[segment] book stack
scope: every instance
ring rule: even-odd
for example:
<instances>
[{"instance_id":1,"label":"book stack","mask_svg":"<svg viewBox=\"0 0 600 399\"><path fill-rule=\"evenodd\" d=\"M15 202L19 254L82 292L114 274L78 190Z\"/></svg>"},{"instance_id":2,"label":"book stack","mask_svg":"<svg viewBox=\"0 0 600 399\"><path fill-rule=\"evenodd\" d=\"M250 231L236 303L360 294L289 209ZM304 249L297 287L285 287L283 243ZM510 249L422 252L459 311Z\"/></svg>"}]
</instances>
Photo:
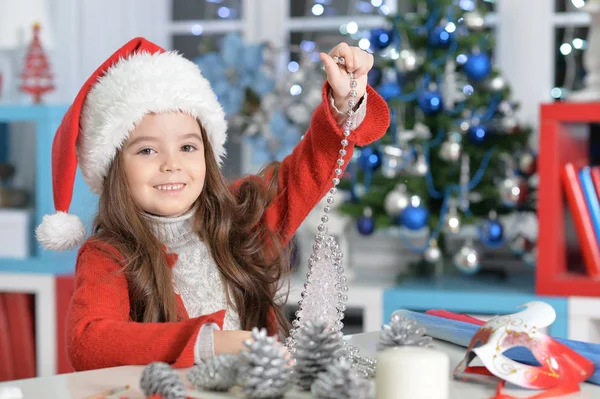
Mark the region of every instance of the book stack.
<instances>
[{"instance_id":1,"label":"book stack","mask_svg":"<svg viewBox=\"0 0 600 399\"><path fill-rule=\"evenodd\" d=\"M562 179L566 194L566 200L574 221L575 228L587 274L591 278L600 278L600 166L585 166L580 168L572 163L566 163L563 168Z\"/></svg>"}]
</instances>

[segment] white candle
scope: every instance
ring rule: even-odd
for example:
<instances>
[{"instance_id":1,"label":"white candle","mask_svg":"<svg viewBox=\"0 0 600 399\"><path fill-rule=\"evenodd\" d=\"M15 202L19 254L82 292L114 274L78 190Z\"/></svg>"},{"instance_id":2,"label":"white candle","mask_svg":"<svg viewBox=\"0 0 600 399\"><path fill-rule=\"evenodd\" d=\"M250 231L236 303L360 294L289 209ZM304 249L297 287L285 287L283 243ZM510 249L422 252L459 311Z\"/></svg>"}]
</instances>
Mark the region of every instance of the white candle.
<instances>
[{"instance_id":1,"label":"white candle","mask_svg":"<svg viewBox=\"0 0 600 399\"><path fill-rule=\"evenodd\" d=\"M434 349L407 346L388 349L377 353L376 359L377 363L375 387L376 391L376 399L448 399L449 395L450 367L448 354Z\"/></svg>"}]
</instances>

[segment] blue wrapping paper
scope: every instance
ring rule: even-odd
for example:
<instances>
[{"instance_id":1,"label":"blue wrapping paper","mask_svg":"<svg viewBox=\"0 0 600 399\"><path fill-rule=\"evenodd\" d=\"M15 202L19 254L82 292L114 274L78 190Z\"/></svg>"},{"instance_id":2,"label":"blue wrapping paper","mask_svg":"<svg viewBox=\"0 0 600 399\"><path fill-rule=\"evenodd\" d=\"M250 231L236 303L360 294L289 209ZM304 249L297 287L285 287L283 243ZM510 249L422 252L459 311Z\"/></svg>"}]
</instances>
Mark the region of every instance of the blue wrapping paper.
<instances>
[{"instance_id":1,"label":"blue wrapping paper","mask_svg":"<svg viewBox=\"0 0 600 399\"><path fill-rule=\"evenodd\" d=\"M473 324L407 310L398 310L393 313L406 318L411 318L427 329L427 335L439 340L449 342L467 348L473 336L478 330L480 326ZM594 374L586 381L600 386L600 345L553 337L558 342L568 347L593 362L595 369ZM539 364L530 351L520 347L516 347L506 351L505 355L511 359L518 362L531 365L537 365Z\"/></svg>"}]
</instances>

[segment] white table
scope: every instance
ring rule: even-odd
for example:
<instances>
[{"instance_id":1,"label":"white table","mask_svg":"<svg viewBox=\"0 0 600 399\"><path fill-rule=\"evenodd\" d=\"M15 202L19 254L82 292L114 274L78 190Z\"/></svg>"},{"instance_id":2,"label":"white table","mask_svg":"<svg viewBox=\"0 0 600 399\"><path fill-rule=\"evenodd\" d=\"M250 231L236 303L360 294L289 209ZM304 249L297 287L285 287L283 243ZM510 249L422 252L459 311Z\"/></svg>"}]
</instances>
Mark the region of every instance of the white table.
<instances>
[{"instance_id":1,"label":"white table","mask_svg":"<svg viewBox=\"0 0 600 399\"><path fill-rule=\"evenodd\" d=\"M72 399L82 399L112 388L129 384L132 388L128 393L128 398L135 399L145 398L138 387L139 379L143 366L126 366L120 367L31 379L0 383L0 390L4 387L19 387L22 391L25 399L51 398ZM451 380L450 389L450 399L486 399L492 397L495 390L495 387ZM378 332L371 332L347 337L350 343L359 347L363 355L374 356ZM436 341L436 348L448 353L451 360L451 369L462 359L465 349L454 345ZM567 399L584 399L600 398L600 386L584 383L579 393L563 397ZM195 397L206 399L211 399L233 397L240 397L234 392L229 394L198 392ZM516 389L509 389L505 391L517 397L524 397L534 395L532 391ZM291 399L311 398L311 394L292 391L284 397ZM185 376L186 370L180 370L180 375Z\"/></svg>"}]
</instances>

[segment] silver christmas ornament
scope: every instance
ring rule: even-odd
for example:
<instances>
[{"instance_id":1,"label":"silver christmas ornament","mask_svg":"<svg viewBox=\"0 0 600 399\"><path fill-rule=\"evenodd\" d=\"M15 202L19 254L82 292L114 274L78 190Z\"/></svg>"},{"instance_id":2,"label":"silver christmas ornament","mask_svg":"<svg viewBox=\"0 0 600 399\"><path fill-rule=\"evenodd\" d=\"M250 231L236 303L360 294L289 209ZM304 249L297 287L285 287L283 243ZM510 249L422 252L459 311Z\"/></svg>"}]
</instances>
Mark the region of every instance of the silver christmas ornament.
<instances>
[{"instance_id":1,"label":"silver christmas ornament","mask_svg":"<svg viewBox=\"0 0 600 399\"><path fill-rule=\"evenodd\" d=\"M485 21L483 16L476 10L468 12L464 14L465 25L472 31L482 31L485 26Z\"/></svg>"},{"instance_id":2,"label":"silver christmas ornament","mask_svg":"<svg viewBox=\"0 0 600 399\"><path fill-rule=\"evenodd\" d=\"M457 269L461 272L465 274L474 274L479 270L481 266L479 253L470 241L467 241L454 256L454 264Z\"/></svg>"},{"instance_id":3,"label":"silver christmas ornament","mask_svg":"<svg viewBox=\"0 0 600 399\"><path fill-rule=\"evenodd\" d=\"M467 95L463 88L468 82L459 75L456 70L456 62L450 58L446 62L444 69L443 82L441 89L441 94L442 94L444 109L448 111L454 111L457 104L465 100Z\"/></svg>"},{"instance_id":4,"label":"silver christmas ornament","mask_svg":"<svg viewBox=\"0 0 600 399\"><path fill-rule=\"evenodd\" d=\"M343 347L343 336L341 332L328 328L325 323L317 323L305 322L297 332L295 339L296 341L296 349L294 354L295 364L295 374L296 384L300 390L306 391L310 390L312 384L318 374L325 371L327 366L342 355Z\"/></svg>"},{"instance_id":5,"label":"silver christmas ornament","mask_svg":"<svg viewBox=\"0 0 600 399\"><path fill-rule=\"evenodd\" d=\"M382 147L381 152L382 152L382 156L381 173L387 178L391 179L397 177L403 169L404 161L405 156L406 158L406 150L399 146L393 145L387 145Z\"/></svg>"},{"instance_id":6,"label":"silver christmas ornament","mask_svg":"<svg viewBox=\"0 0 600 399\"><path fill-rule=\"evenodd\" d=\"M392 314L392 316L389 324L385 324L380 332L377 347L378 351L400 346L410 346L433 347L433 339L426 335L426 329L418 324L415 320L405 318L397 314Z\"/></svg>"},{"instance_id":7,"label":"silver christmas ornament","mask_svg":"<svg viewBox=\"0 0 600 399\"><path fill-rule=\"evenodd\" d=\"M227 391L236 384L238 375L238 364L240 360L239 355L229 354L220 354L204 361L200 364L193 366L187 374L187 378L197 390L220 391Z\"/></svg>"},{"instance_id":8,"label":"silver christmas ornament","mask_svg":"<svg viewBox=\"0 0 600 399\"><path fill-rule=\"evenodd\" d=\"M533 268L536 266L537 258L537 246L534 246L532 250L528 252L523 255L523 260L528 266Z\"/></svg>"},{"instance_id":9,"label":"silver christmas ornament","mask_svg":"<svg viewBox=\"0 0 600 399\"><path fill-rule=\"evenodd\" d=\"M314 399L369 399L374 397L374 381L362 378L355 373L350 362L343 358L335 361L327 366L325 371L318 375L311 388L311 392Z\"/></svg>"},{"instance_id":10,"label":"silver christmas ornament","mask_svg":"<svg viewBox=\"0 0 600 399\"><path fill-rule=\"evenodd\" d=\"M424 251L423 256L424 260L429 263L435 264L441 260L441 251L437 244L437 242L435 239L431 239L426 250Z\"/></svg>"},{"instance_id":11,"label":"silver christmas ornament","mask_svg":"<svg viewBox=\"0 0 600 399\"><path fill-rule=\"evenodd\" d=\"M498 106L499 111L504 115L506 116L508 115L512 115L514 112L514 108L513 104L508 101L502 101Z\"/></svg>"},{"instance_id":12,"label":"silver christmas ornament","mask_svg":"<svg viewBox=\"0 0 600 399\"><path fill-rule=\"evenodd\" d=\"M397 71L404 72L411 72L417 69L420 63L419 59L417 55L414 50L410 49L404 49L400 51L399 56L394 60Z\"/></svg>"},{"instance_id":13,"label":"silver christmas ornament","mask_svg":"<svg viewBox=\"0 0 600 399\"><path fill-rule=\"evenodd\" d=\"M143 369L140 381L140 388L146 397L158 394L165 399L186 399L186 390L183 382L179 376L169 364L162 362L152 362Z\"/></svg>"},{"instance_id":14,"label":"silver christmas ornament","mask_svg":"<svg viewBox=\"0 0 600 399\"><path fill-rule=\"evenodd\" d=\"M472 125L471 121L469 120L464 120L459 124L461 134L465 135L466 134L469 132Z\"/></svg>"},{"instance_id":15,"label":"silver christmas ornament","mask_svg":"<svg viewBox=\"0 0 600 399\"><path fill-rule=\"evenodd\" d=\"M396 217L400 215L409 204L410 199L406 190L406 186L403 184L399 184L391 191L387 194L384 200L384 208L387 214L391 217Z\"/></svg>"},{"instance_id":16,"label":"silver christmas ornament","mask_svg":"<svg viewBox=\"0 0 600 399\"><path fill-rule=\"evenodd\" d=\"M506 116L501 119L501 127L504 132L508 134L511 134L515 132L519 126L518 120L513 116L509 115L510 116Z\"/></svg>"},{"instance_id":17,"label":"silver christmas ornament","mask_svg":"<svg viewBox=\"0 0 600 399\"><path fill-rule=\"evenodd\" d=\"M412 171L414 175L419 176L424 176L428 173L429 169L429 166L423 153L420 153L417 157L417 158L415 162L412 166Z\"/></svg>"},{"instance_id":18,"label":"silver christmas ornament","mask_svg":"<svg viewBox=\"0 0 600 399\"><path fill-rule=\"evenodd\" d=\"M450 233L455 234L459 232L461 227L461 222L456 206L452 205L449 210L445 217L444 226L444 230Z\"/></svg>"},{"instance_id":19,"label":"silver christmas ornament","mask_svg":"<svg viewBox=\"0 0 600 399\"><path fill-rule=\"evenodd\" d=\"M501 91L505 89L507 85L505 80L502 76L498 75L488 81L488 87L491 91L495 91L497 92Z\"/></svg>"},{"instance_id":20,"label":"silver christmas ornament","mask_svg":"<svg viewBox=\"0 0 600 399\"><path fill-rule=\"evenodd\" d=\"M282 398L292 387L292 377L291 357L283 345L279 343L276 336L268 336L266 329L252 328L252 339L245 340L244 344L248 351L241 351L238 372L238 382L241 386L244 397L249 398Z\"/></svg>"},{"instance_id":21,"label":"silver christmas ornament","mask_svg":"<svg viewBox=\"0 0 600 399\"><path fill-rule=\"evenodd\" d=\"M529 246L530 245L528 240L524 237L520 235L518 235L511 239L508 244L512 252L516 255L523 255L526 251Z\"/></svg>"},{"instance_id":22,"label":"silver christmas ornament","mask_svg":"<svg viewBox=\"0 0 600 399\"><path fill-rule=\"evenodd\" d=\"M518 165L519 171L528 176L532 175L536 170L536 158L531 152L527 151L520 155L518 161Z\"/></svg>"},{"instance_id":23,"label":"silver christmas ornament","mask_svg":"<svg viewBox=\"0 0 600 399\"><path fill-rule=\"evenodd\" d=\"M526 197L527 191L527 185L525 181L519 176L514 175L508 177L503 180L499 186L499 192L501 200L504 205L508 207L514 207L522 203Z\"/></svg>"},{"instance_id":24,"label":"silver christmas ornament","mask_svg":"<svg viewBox=\"0 0 600 399\"><path fill-rule=\"evenodd\" d=\"M442 160L449 162L455 162L459 160L462 152L462 148L461 144L462 136L458 133L454 132L449 135L447 140L443 142L440 148L439 155Z\"/></svg>"}]
</instances>

